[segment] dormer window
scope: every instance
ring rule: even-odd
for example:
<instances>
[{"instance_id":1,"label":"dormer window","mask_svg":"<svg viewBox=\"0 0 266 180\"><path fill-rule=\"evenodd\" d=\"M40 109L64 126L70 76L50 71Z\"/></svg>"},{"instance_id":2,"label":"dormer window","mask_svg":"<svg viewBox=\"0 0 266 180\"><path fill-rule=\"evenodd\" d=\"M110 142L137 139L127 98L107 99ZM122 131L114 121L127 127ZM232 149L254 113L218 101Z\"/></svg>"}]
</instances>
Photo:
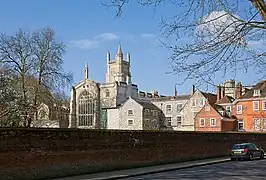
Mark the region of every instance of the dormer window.
<instances>
[{"instance_id":1,"label":"dormer window","mask_svg":"<svg viewBox=\"0 0 266 180\"><path fill-rule=\"evenodd\" d=\"M261 91L259 90L254 90L254 92L253 96L260 96L261 95Z\"/></svg>"},{"instance_id":2,"label":"dormer window","mask_svg":"<svg viewBox=\"0 0 266 180\"><path fill-rule=\"evenodd\" d=\"M225 115L224 111L222 110L218 112L223 116Z\"/></svg>"}]
</instances>

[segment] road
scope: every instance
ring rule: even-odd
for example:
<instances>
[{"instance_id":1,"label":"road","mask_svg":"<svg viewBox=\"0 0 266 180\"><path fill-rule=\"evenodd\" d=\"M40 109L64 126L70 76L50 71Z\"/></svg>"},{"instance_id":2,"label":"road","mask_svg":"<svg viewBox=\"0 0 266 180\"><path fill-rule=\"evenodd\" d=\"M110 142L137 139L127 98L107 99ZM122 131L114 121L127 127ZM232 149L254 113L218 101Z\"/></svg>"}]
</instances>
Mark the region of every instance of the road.
<instances>
[{"instance_id":1,"label":"road","mask_svg":"<svg viewBox=\"0 0 266 180\"><path fill-rule=\"evenodd\" d=\"M234 161L216 164L191 168L165 172L152 174L133 177L127 178L123 178L123 180L161 180L163 179L172 180L176 179L181 180L190 180L194 179L199 180L211 180L215 179L215 180L219 179L226 180L245 180L247 179L262 180L266 179L266 160L255 160L251 161Z\"/></svg>"}]
</instances>

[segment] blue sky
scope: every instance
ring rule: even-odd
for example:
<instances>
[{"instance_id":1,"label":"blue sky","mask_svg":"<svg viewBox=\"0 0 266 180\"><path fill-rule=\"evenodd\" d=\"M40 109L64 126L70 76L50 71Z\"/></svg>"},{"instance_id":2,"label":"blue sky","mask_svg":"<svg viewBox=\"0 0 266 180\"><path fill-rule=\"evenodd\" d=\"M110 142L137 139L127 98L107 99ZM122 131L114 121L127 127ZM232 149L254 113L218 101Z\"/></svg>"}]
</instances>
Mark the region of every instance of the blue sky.
<instances>
[{"instance_id":1,"label":"blue sky","mask_svg":"<svg viewBox=\"0 0 266 180\"><path fill-rule=\"evenodd\" d=\"M110 50L112 58L114 58L118 44L121 43L124 56L127 52L131 52L131 60L132 82L138 84L140 90L149 91L156 89L162 94L169 95L173 95L174 91L174 85L184 79L173 75L165 74L170 71L168 58L170 54L166 49L162 48L158 40L160 36L159 27L159 23L160 17L169 15L178 10L174 7L163 5L163 7L155 10L152 8L142 7L133 3L126 7L123 16L119 18L115 17L115 10L103 6L100 0L81 0L77 1L69 0L22 0L1 0L0 22L0 32L4 32L10 34L14 33L19 28L24 28L33 30L47 26L51 27L55 30L57 38L63 41L67 46L67 51L64 57L64 69L71 70L74 74L74 84L83 79L83 67L87 62L89 66L89 78L101 82L105 82L106 62L106 51ZM177 86L177 90L179 94L185 94L190 92L193 82L191 81L181 86Z\"/></svg>"}]
</instances>

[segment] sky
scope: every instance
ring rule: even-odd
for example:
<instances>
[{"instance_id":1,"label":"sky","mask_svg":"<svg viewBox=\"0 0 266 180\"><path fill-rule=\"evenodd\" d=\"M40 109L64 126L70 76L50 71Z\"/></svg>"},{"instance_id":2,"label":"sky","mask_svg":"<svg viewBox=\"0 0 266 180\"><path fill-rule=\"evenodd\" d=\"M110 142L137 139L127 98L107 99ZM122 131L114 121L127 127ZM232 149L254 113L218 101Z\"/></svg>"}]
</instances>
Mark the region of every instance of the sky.
<instances>
[{"instance_id":1,"label":"sky","mask_svg":"<svg viewBox=\"0 0 266 180\"><path fill-rule=\"evenodd\" d=\"M88 63L89 69L89 78L98 82L105 82L106 64L106 53L109 49L113 60L119 44L121 44L124 55L129 51L131 55L131 71L133 83L139 85L139 90L148 92L155 90L164 95L174 95L174 88L175 84L180 82L184 79L178 76L167 74L171 70L169 65L170 61L168 58L170 54L169 50L161 46L158 40L161 36L159 25L160 18L175 13L178 9L169 5L164 5L159 9L142 7L137 4L132 3L125 8L122 17L115 17L115 9L105 7L101 4L101 0L80 0L76 1L70 0L8 0L1 0L0 23L0 32L10 34L15 33L18 28L34 30L48 26L55 30L57 39L63 42L67 45L66 52L64 59L64 69L67 71L72 71L74 75L74 80L73 85L83 79L83 69L86 63ZM190 93L192 87L193 81L189 81L184 84L177 87L178 94L185 94Z\"/></svg>"}]
</instances>

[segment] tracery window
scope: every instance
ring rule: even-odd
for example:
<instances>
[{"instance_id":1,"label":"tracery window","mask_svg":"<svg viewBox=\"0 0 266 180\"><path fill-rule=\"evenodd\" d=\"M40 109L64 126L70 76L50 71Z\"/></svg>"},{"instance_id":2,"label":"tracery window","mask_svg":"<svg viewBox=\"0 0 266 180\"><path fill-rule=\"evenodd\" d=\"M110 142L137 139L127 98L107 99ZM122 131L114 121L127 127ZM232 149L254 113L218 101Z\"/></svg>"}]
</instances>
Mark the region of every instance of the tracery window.
<instances>
[{"instance_id":1,"label":"tracery window","mask_svg":"<svg viewBox=\"0 0 266 180\"><path fill-rule=\"evenodd\" d=\"M78 106L78 125L81 126L93 126L93 123L95 111L96 105L96 101L88 91L84 91L81 95L79 99Z\"/></svg>"}]
</instances>

